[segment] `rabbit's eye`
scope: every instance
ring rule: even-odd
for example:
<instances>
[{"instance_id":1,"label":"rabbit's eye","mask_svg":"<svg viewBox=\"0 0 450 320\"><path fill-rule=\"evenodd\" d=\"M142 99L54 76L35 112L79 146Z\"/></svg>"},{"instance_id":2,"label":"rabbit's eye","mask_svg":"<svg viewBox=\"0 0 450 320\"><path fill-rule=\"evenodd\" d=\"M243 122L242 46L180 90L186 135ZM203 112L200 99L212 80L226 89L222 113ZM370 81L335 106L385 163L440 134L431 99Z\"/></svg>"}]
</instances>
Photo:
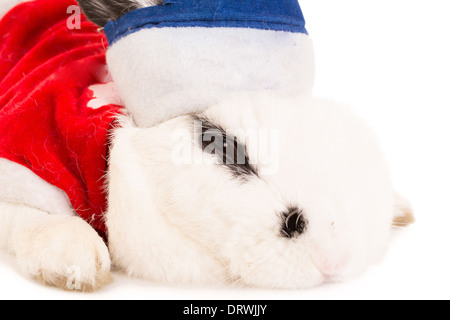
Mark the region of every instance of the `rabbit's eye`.
<instances>
[{"instance_id":1,"label":"rabbit's eye","mask_svg":"<svg viewBox=\"0 0 450 320\"><path fill-rule=\"evenodd\" d=\"M282 213L282 218L281 235L287 238L291 238L299 236L305 232L307 227L307 222L304 217L303 210L293 207Z\"/></svg>"},{"instance_id":2,"label":"rabbit's eye","mask_svg":"<svg viewBox=\"0 0 450 320\"><path fill-rule=\"evenodd\" d=\"M216 156L220 161L222 165L226 166L235 176L243 178L251 176L259 176L256 167L250 164L249 158L247 152L246 146L240 143L236 137L227 133L224 129L217 125L206 119L198 119L201 124L201 135L199 132L199 138L200 142L199 144L204 152Z\"/></svg>"}]
</instances>

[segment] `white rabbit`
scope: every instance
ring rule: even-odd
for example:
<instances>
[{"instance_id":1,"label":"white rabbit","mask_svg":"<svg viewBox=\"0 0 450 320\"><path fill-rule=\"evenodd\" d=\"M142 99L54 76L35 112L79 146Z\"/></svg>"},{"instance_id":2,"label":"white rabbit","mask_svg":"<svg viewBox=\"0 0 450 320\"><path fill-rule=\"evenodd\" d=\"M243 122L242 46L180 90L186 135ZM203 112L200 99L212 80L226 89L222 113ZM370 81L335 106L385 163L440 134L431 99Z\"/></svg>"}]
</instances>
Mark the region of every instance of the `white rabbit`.
<instances>
[{"instance_id":1,"label":"white rabbit","mask_svg":"<svg viewBox=\"0 0 450 320\"><path fill-rule=\"evenodd\" d=\"M238 141L247 141L247 155L251 168L226 165L178 165L169 160L175 147L168 138L178 129L193 130L193 116L183 116L149 129L124 128L116 131L109 176L109 193L110 209L108 213L109 245L113 261L133 275L164 281L213 282L224 280L233 280L256 286L279 288L296 288L313 286L329 280L339 280L358 274L381 258L386 249L397 202L387 168L375 138L362 121L338 104L304 97L288 100L261 93L239 95L212 108L199 116L208 128L231 129L278 130L279 156L258 161L254 140L238 135ZM192 135L192 139L184 139L184 152L198 158L201 150L195 143L196 137ZM277 167L276 173L258 174L270 165ZM405 216L409 207L403 207L396 215ZM122 191L128 189L137 190L132 196ZM289 218L299 221L285 221L293 211L295 216ZM132 225L129 221L140 221Z\"/></svg>"},{"instance_id":2,"label":"white rabbit","mask_svg":"<svg viewBox=\"0 0 450 320\"><path fill-rule=\"evenodd\" d=\"M0 202L0 245L16 255L20 266L28 274L46 283L67 289L96 290L111 280L111 264L132 276L165 283L231 283L268 288L305 288L358 275L382 258L387 248L392 225L406 225L414 221L409 204L395 193L386 163L376 138L367 125L346 107L333 102L313 98L308 93L312 85L312 54L302 55L302 61L293 65L303 70L303 77L286 90L265 90L266 87L238 91L221 84L227 75L214 79L210 87L204 87L193 80L196 91L160 100L162 104L204 102L195 112L179 115L161 114L158 125L140 115L141 106L130 97L134 95L143 99L148 86L141 77L147 70L144 62L138 64L124 61L124 55L131 55L130 61L136 61L146 50L145 45L135 50L128 43L111 47L108 53L108 64L131 115L122 116L112 134L107 181L108 209L105 215L108 232L108 247L89 224L56 204L42 204L40 210L30 206L27 199ZM212 40L215 36L228 37L230 44L262 41L284 43L295 42L290 35L276 39L272 34L259 38L256 31L247 35L219 30L198 30L198 38L210 37L211 51L224 49ZM139 44L139 36L158 38L175 36L168 41L175 47L186 43L182 30L161 30L156 35L142 34L133 38ZM79 1L90 18L98 23L104 20L90 5L96 4L103 14L111 14L103 1ZM0 161L2 176L18 174L19 168ZM42 185L41 192L45 190L62 203L65 197L58 190ZM196 56L203 54L192 46L179 54ZM154 4L149 1L128 1L122 3L139 5ZM133 73L139 75L131 87L125 85ZM242 64L258 70L244 56ZM305 36L300 41L309 47L309 38ZM232 53L223 62L235 58ZM45 182L30 179L36 185ZM158 52L159 57L164 58L164 52ZM206 74L211 69L207 61ZM291 94L298 90L304 94Z\"/></svg>"}]
</instances>

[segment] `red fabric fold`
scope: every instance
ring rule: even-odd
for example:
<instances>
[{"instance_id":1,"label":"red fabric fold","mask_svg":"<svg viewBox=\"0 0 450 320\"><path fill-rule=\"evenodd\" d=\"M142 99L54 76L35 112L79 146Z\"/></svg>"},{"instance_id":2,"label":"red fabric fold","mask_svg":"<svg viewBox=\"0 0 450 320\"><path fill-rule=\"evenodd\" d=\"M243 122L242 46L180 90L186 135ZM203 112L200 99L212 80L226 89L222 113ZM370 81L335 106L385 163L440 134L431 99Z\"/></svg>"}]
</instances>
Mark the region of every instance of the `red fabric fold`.
<instances>
[{"instance_id":1,"label":"red fabric fold","mask_svg":"<svg viewBox=\"0 0 450 320\"><path fill-rule=\"evenodd\" d=\"M4 16L0 23L0 157L16 162L28 168L40 177L65 192L78 215L87 221L100 232L106 231L103 215L106 209L105 180L108 131L122 108L117 105L106 105L96 109L88 108L87 103L92 95L88 86L100 83L104 80L105 70L105 54L107 43L104 34L98 31L98 27L81 16L81 29L70 30L67 26L67 20L71 14L66 13L69 6L77 4L73 0L37 0L20 4Z\"/></svg>"}]
</instances>

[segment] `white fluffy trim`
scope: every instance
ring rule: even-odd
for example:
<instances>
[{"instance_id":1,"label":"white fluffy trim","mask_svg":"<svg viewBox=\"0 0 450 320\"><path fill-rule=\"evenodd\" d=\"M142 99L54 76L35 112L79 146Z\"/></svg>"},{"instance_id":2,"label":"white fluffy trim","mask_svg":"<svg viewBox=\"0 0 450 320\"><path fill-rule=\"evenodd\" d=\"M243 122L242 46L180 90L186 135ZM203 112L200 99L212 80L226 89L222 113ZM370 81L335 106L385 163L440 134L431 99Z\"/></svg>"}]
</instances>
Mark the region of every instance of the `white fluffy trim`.
<instances>
[{"instance_id":1,"label":"white fluffy trim","mask_svg":"<svg viewBox=\"0 0 450 320\"><path fill-rule=\"evenodd\" d=\"M250 29L228 28L154 28L142 30L123 38L111 46L107 54L108 66L122 99L139 127L148 127L179 115L203 110L225 99L229 94L244 91L264 90L276 92L286 98L312 92L314 80L314 57L312 41L307 35L291 33Z\"/></svg>"},{"instance_id":2,"label":"white fluffy trim","mask_svg":"<svg viewBox=\"0 0 450 320\"><path fill-rule=\"evenodd\" d=\"M43 180L26 167L3 158L0 158L0 201L23 204L33 208L53 214L75 215L73 209L65 192Z\"/></svg>"},{"instance_id":3,"label":"white fluffy trim","mask_svg":"<svg viewBox=\"0 0 450 320\"><path fill-rule=\"evenodd\" d=\"M26 2L27 1L19 0L0 0L0 19L11 9L18 4L22 2Z\"/></svg>"}]
</instances>

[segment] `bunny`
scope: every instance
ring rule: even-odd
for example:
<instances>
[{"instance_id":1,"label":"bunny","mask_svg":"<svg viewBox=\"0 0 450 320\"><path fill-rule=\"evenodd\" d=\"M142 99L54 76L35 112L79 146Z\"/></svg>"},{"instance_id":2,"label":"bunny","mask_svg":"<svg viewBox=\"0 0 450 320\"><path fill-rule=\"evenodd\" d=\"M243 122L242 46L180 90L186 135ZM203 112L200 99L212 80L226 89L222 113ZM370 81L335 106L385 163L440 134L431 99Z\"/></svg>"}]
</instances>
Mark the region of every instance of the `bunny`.
<instances>
[{"instance_id":1,"label":"bunny","mask_svg":"<svg viewBox=\"0 0 450 320\"><path fill-rule=\"evenodd\" d=\"M110 128L105 187L107 206L103 219L83 219L64 191L49 184L24 167L0 157L0 246L14 254L24 273L44 283L70 290L96 291L111 281L111 265L131 276L164 283L203 284L236 284L255 287L293 289L313 287L329 281L340 281L362 274L370 265L380 262L386 251L393 226L406 226L414 221L410 203L395 192L380 145L371 129L345 105L312 97L314 63L312 42L306 32L237 27L231 28L213 28L207 26L144 28L121 36L119 22L127 16L178 5L184 2L132 0L78 0L87 17L107 32L110 45L106 54L109 73L102 82L114 81L114 85L127 110L117 113ZM297 2L287 0L277 3L299 10ZM184 1L201 5L216 1ZM104 234L97 232L105 224ZM270 6L271 1L261 1Z\"/></svg>"}]
</instances>

